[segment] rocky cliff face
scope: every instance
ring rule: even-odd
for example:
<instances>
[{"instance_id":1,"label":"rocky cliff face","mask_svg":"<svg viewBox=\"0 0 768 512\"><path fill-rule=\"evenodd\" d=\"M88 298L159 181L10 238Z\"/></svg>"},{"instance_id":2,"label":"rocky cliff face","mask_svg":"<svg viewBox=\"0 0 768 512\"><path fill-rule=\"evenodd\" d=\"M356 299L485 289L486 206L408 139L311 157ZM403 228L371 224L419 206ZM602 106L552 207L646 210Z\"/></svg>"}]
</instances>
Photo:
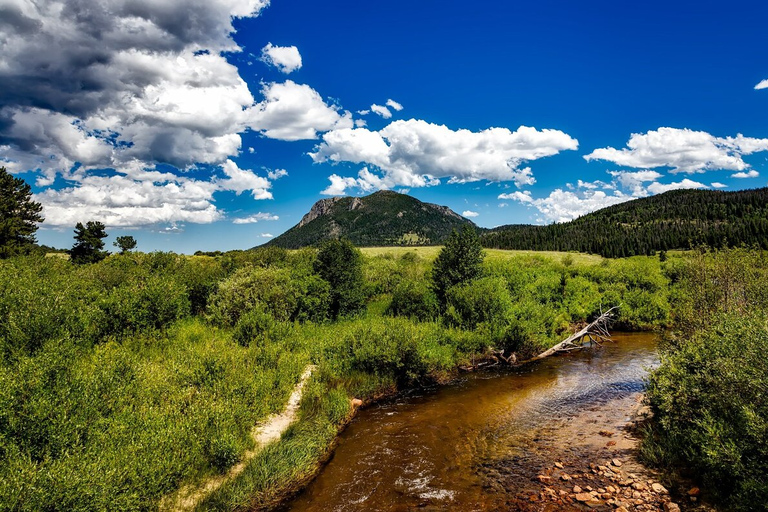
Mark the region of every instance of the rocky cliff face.
<instances>
[{"instance_id":1,"label":"rocky cliff face","mask_svg":"<svg viewBox=\"0 0 768 512\"><path fill-rule=\"evenodd\" d=\"M331 197L333 198L322 199L318 201L313 205L308 213L304 215L297 227L302 227L315 219L331 212L333 205L343 198L341 197Z\"/></svg>"},{"instance_id":2,"label":"rocky cliff face","mask_svg":"<svg viewBox=\"0 0 768 512\"><path fill-rule=\"evenodd\" d=\"M315 203L307 214L305 214L297 226L302 227L314 220L322 216L330 214L333 210L335 204L347 198L341 197L331 197L333 198L321 199ZM347 210L353 211L363 207L363 203L361 199L355 196L347 207Z\"/></svg>"},{"instance_id":3,"label":"rocky cliff face","mask_svg":"<svg viewBox=\"0 0 768 512\"><path fill-rule=\"evenodd\" d=\"M467 220L446 206L443 206L430 203L425 203L425 205L434 209L441 213L441 214L461 220Z\"/></svg>"}]
</instances>

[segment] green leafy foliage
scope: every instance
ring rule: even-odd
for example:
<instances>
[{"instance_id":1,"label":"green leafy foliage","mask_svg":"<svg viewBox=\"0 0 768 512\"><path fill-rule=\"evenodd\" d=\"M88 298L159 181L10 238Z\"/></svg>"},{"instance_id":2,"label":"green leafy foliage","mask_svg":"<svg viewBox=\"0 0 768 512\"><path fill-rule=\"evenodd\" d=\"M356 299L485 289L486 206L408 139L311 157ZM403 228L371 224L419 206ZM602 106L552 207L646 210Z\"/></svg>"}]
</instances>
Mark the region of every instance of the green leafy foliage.
<instances>
[{"instance_id":1,"label":"green leafy foliage","mask_svg":"<svg viewBox=\"0 0 768 512\"><path fill-rule=\"evenodd\" d=\"M185 257L171 253L120 253L90 265L74 265L63 259L26 256L0 260L0 502L18 510L155 510L160 500L180 487L226 471L252 448L251 427L281 410L307 363L318 365L301 406L301 420L276 443L258 454L235 481L228 482L204 503L205 508L265 505L311 471L350 412L349 397L369 399L395 389L445 379L457 365L466 363L489 346L530 353L557 340L570 326L608 300L621 302L635 296L662 306L662 314L643 313L642 320L658 326L668 317L667 283L674 278L682 283L687 273L673 256L662 266L655 257L597 263L577 257L566 267L558 257L508 255L482 261L471 284L459 283L446 289L451 314L439 315L429 258L416 255L365 257L344 241L319 250L286 251L275 247L210 256Z\"/></svg>"},{"instance_id":2,"label":"green leafy foliage","mask_svg":"<svg viewBox=\"0 0 768 512\"><path fill-rule=\"evenodd\" d=\"M43 205L31 199L31 187L22 179L13 177L4 167L0 167L0 258L6 258L20 253L34 246L36 240L34 234L38 228L37 224L43 222L44 218L40 214Z\"/></svg>"},{"instance_id":3,"label":"green leafy foliage","mask_svg":"<svg viewBox=\"0 0 768 512\"><path fill-rule=\"evenodd\" d=\"M661 366L650 375L647 393L649 403L654 413L654 420L643 443L643 452L650 461L666 468L683 467L699 478L713 496L735 510L764 510L768 499L768 368L765 361L765 350L768 345L768 295L764 289L768 274L768 259L765 253L741 248L716 251L703 250L682 261L666 260L667 272L674 277L673 300L677 330L669 336L663 350Z\"/></svg>"},{"instance_id":4,"label":"green leafy foliage","mask_svg":"<svg viewBox=\"0 0 768 512\"><path fill-rule=\"evenodd\" d=\"M403 281L397 285L392 294L392 298L387 310L389 314L396 316L409 317L424 321L435 320L439 315L439 305L436 295L427 282L422 281Z\"/></svg>"},{"instance_id":5,"label":"green leafy foliage","mask_svg":"<svg viewBox=\"0 0 768 512\"><path fill-rule=\"evenodd\" d=\"M466 329L474 329L483 323L502 325L506 324L512 307L512 299L505 280L499 277L486 277L467 283L458 284L449 289L447 295L447 311L446 316L449 322Z\"/></svg>"},{"instance_id":6,"label":"green leafy foliage","mask_svg":"<svg viewBox=\"0 0 768 512\"><path fill-rule=\"evenodd\" d=\"M137 246L137 242L133 236L118 236L113 244L114 246L119 248L122 254L124 254L135 248Z\"/></svg>"},{"instance_id":7,"label":"green leafy foliage","mask_svg":"<svg viewBox=\"0 0 768 512\"><path fill-rule=\"evenodd\" d=\"M88 221L85 226L79 222L76 224L75 233L75 243L69 252L72 262L78 264L84 264L95 263L104 259L109 253L103 250L104 246L103 238L108 236L105 230L105 225L97 221Z\"/></svg>"},{"instance_id":8,"label":"green leafy foliage","mask_svg":"<svg viewBox=\"0 0 768 512\"><path fill-rule=\"evenodd\" d=\"M484 255L476 231L470 227L465 227L459 232L453 231L446 241L445 246L438 255L433 265L432 278L434 289L440 303L445 305L448 290L453 286L470 281L479 277L483 271L481 266Z\"/></svg>"},{"instance_id":9,"label":"green leafy foliage","mask_svg":"<svg viewBox=\"0 0 768 512\"><path fill-rule=\"evenodd\" d=\"M330 285L330 315L334 318L342 316L358 314L364 307L365 293L362 268L363 258L359 250L349 240L328 240L320 248L314 263L314 271Z\"/></svg>"}]
</instances>

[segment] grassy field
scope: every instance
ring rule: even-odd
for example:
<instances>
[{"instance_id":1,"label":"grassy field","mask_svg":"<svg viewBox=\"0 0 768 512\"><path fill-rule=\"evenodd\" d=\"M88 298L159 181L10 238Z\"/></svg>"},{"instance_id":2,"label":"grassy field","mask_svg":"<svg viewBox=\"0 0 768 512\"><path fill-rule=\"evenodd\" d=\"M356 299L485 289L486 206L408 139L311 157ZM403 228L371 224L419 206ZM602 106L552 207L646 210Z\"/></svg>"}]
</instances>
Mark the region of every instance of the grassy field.
<instances>
[{"instance_id":1,"label":"grassy field","mask_svg":"<svg viewBox=\"0 0 768 512\"><path fill-rule=\"evenodd\" d=\"M572 258L572 263L579 265L599 264L604 258L598 255L572 252L542 251L518 250L485 249L487 259L496 259L503 260L523 256L529 257L532 256L541 257L560 264L564 259ZM413 253L426 260L433 260L442 248L442 246L428 246L424 247L365 247L360 249L363 254L370 257L389 255L393 257L400 257L407 253Z\"/></svg>"},{"instance_id":2,"label":"grassy field","mask_svg":"<svg viewBox=\"0 0 768 512\"><path fill-rule=\"evenodd\" d=\"M589 255L519 251L488 251L478 280L449 289L443 307L438 304L430 282L432 263L440 247L363 249L361 279L351 292L363 301L361 310L336 318L332 313L333 287L317 273L318 250L285 251L277 248L229 253L215 257L187 257L164 253L113 255L97 264L78 266L59 258L23 257L0 262L0 510L147 510L181 487L226 472L252 447L251 429L270 414L280 411L306 364L318 365L300 407L300 419L278 442L255 456L238 478L222 486L199 506L202 511L269 507L314 473L351 411L350 398L369 400L386 393L449 379L457 367L492 346L524 355L561 340L573 325L593 317L603 306L620 304L622 328L647 329L669 323L668 274L680 257L663 265L651 256L612 261Z\"/></svg>"}]
</instances>

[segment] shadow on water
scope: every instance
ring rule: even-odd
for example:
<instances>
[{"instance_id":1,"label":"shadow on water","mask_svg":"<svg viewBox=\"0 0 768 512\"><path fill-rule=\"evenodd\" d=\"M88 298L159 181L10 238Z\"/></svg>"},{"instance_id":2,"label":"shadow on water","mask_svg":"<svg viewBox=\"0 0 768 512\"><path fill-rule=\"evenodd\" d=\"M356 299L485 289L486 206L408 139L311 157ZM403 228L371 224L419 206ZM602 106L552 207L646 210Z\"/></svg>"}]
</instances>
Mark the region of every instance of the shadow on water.
<instances>
[{"instance_id":1,"label":"shadow on water","mask_svg":"<svg viewBox=\"0 0 768 512\"><path fill-rule=\"evenodd\" d=\"M344 432L332 459L315 480L285 510L297 511L314 510L352 511L361 510L410 510L416 507L429 509L492 510L529 484L542 462L556 456L560 459L579 458L586 450L605 445L605 430L618 430L626 423L643 389L648 368L659 364L653 335L617 333L614 342L594 351L555 357L515 369L498 369L467 375L452 385L422 391L387 401L362 411Z\"/></svg>"}]
</instances>

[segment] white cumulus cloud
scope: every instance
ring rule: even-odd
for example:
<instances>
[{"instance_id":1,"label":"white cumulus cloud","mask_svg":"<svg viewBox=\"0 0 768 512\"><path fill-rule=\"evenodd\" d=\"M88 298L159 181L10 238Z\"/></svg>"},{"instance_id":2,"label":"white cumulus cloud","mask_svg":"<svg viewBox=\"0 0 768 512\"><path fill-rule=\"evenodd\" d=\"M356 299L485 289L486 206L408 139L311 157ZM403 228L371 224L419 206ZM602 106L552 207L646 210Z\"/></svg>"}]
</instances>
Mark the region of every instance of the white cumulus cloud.
<instances>
[{"instance_id":1,"label":"white cumulus cloud","mask_svg":"<svg viewBox=\"0 0 768 512\"><path fill-rule=\"evenodd\" d=\"M351 128L353 124L351 113L333 105L328 105L322 98L319 93L307 85L299 84L289 80L283 83L270 83L263 86L262 93L265 99L249 111L249 126L270 138L289 141L317 138L318 133L335 129Z\"/></svg>"},{"instance_id":2,"label":"white cumulus cloud","mask_svg":"<svg viewBox=\"0 0 768 512\"><path fill-rule=\"evenodd\" d=\"M274 45L270 42L261 50L261 60L270 65L274 66L284 73L290 73L299 69L302 67L302 58L296 46L283 47Z\"/></svg>"},{"instance_id":3,"label":"white cumulus cloud","mask_svg":"<svg viewBox=\"0 0 768 512\"><path fill-rule=\"evenodd\" d=\"M274 169L276 170L271 170L267 173L270 180L276 180L286 176L288 176L288 172L284 169Z\"/></svg>"},{"instance_id":4,"label":"white cumulus cloud","mask_svg":"<svg viewBox=\"0 0 768 512\"><path fill-rule=\"evenodd\" d=\"M86 0L5 1L0 7L0 163L13 172L36 171L36 184L44 189L35 196L44 206L47 225L64 226L95 218L111 226L146 226L158 223L213 222L225 216L215 205L214 194L226 191L250 193L255 199L270 199L271 179L239 167L232 160L242 149L241 133L249 129L289 139L316 136L316 131L352 125L347 114L325 104L313 89L291 83L265 85L265 99L258 104L235 66L226 61L225 53L241 51L232 38L234 19L257 16L269 0L209 0L205 2L108 0L99 3ZM274 63L286 69L296 66L296 51L267 46ZM69 183L57 190L50 187L60 175ZM289 107L284 100L293 92L299 104ZM193 180L182 171L192 169L199 171ZM304 115L294 115L298 107Z\"/></svg>"},{"instance_id":5,"label":"white cumulus cloud","mask_svg":"<svg viewBox=\"0 0 768 512\"><path fill-rule=\"evenodd\" d=\"M269 189L272 183L266 178L256 175L253 171L239 168L235 162L228 160L222 166L222 170L228 179L218 180L215 182L218 186L218 190L232 191L239 195L245 191L250 191L254 199L272 199L273 197Z\"/></svg>"},{"instance_id":6,"label":"white cumulus cloud","mask_svg":"<svg viewBox=\"0 0 768 512\"><path fill-rule=\"evenodd\" d=\"M385 119L391 119L392 115L391 111L385 106L375 104L371 104L370 110Z\"/></svg>"},{"instance_id":7,"label":"white cumulus cloud","mask_svg":"<svg viewBox=\"0 0 768 512\"><path fill-rule=\"evenodd\" d=\"M612 195L607 194L601 190L586 190L578 192L563 190L558 188L550 193L549 197L541 198L533 198L529 191L504 194L498 195L499 199L515 200L524 204L534 207L550 222L566 222L596 210L632 199L632 197L617 192Z\"/></svg>"},{"instance_id":8,"label":"white cumulus cloud","mask_svg":"<svg viewBox=\"0 0 768 512\"><path fill-rule=\"evenodd\" d=\"M759 172L755 170L750 170L747 172L741 172L735 173L731 175L731 178L743 179L750 178L755 178L760 176Z\"/></svg>"},{"instance_id":9,"label":"white cumulus cloud","mask_svg":"<svg viewBox=\"0 0 768 512\"><path fill-rule=\"evenodd\" d=\"M633 172L629 171L609 171L609 173L622 188L629 190L632 196L637 197L644 197L648 195L648 191L644 183L655 182L663 176L660 172L649 170Z\"/></svg>"},{"instance_id":10,"label":"white cumulus cloud","mask_svg":"<svg viewBox=\"0 0 768 512\"><path fill-rule=\"evenodd\" d=\"M279 220L279 216L268 213L257 212L258 213L245 217L239 218L235 218L233 221L234 224L248 224L257 223L260 221L275 221Z\"/></svg>"},{"instance_id":11,"label":"white cumulus cloud","mask_svg":"<svg viewBox=\"0 0 768 512\"><path fill-rule=\"evenodd\" d=\"M755 90L759 90L768 88L768 79L767 79L760 81L754 88Z\"/></svg>"},{"instance_id":12,"label":"white cumulus cloud","mask_svg":"<svg viewBox=\"0 0 768 512\"><path fill-rule=\"evenodd\" d=\"M479 216L479 213L474 211L468 210L466 210L462 212L462 216L469 218L474 218Z\"/></svg>"},{"instance_id":13,"label":"white cumulus cloud","mask_svg":"<svg viewBox=\"0 0 768 512\"><path fill-rule=\"evenodd\" d=\"M538 210L546 222L565 222L599 209L621 203L632 199L679 189L709 188L704 184L688 179L665 184L658 181L663 175L655 171L646 170L637 172L619 171L608 171L613 178L611 184L600 181L590 182L579 181L579 190L565 190L558 188L545 197L535 198L530 191L518 191L500 194L498 200L513 200ZM598 182L600 186L581 186L585 184L593 185ZM609 195L606 191L612 191Z\"/></svg>"},{"instance_id":14,"label":"white cumulus cloud","mask_svg":"<svg viewBox=\"0 0 768 512\"><path fill-rule=\"evenodd\" d=\"M727 185L724 184L719 182L714 182L710 184L711 187L717 189L727 188Z\"/></svg>"},{"instance_id":15,"label":"white cumulus cloud","mask_svg":"<svg viewBox=\"0 0 768 512\"><path fill-rule=\"evenodd\" d=\"M386 105L390 107L396 111L401 111L403 110L403 106L399 103L396 101L392 99L388 99L386 103Z\"/></svg>"},{"instance_id":16,"label":"white cumulus cloud","mask_svg":"<svg viewBox=\"0 0 768 512\"><path fill-rule=\"evenodd\" d=\"M706 185L689 179L683 179L682 181L665 184L657 182L651 183L648 187L648 191L653 194L660 194L671 190L686 189L693 189L708 188Z\"/></svg>"},{"instance_id":17,"label":"white cumulus cloud","mask_svg":"<svg viewBox=\"0 0 768 512\"><path fill-rule=\"evenodd\" d=\"M310 155L316 163L329 162L334 163L347 162L371 166L374 171L365 168L357 178L343 178L336 174L329 178L333 184L323 193L338 193L341 188L358 187L362 189L403 187L422 187L437 184L440 179L447 178L452 182L495 181L511 181L520 186L535 183L531 168L521 165L526 162L553 155L565 150L578 149L578 141L561 131L548 129L543 130L522 126L513 132L506 128L492 128L478 132L461 129L455 130L421 120L396 120L380 131L374 131L364 128L331 130L323 135L321 142Z\"/></svg>"},{"instance_id":18,"label":"white cumulus cloud","mask_svg":"<svg viewBox=\"0 0 768 512\"><path fill-rule=\"evenodd\" d=\"M768 139L749 138L739 134L735 137L716 137L706 132L663 127L656 130L651 130L644 134L632 134L625 149L605 148L597 149L584 157L587 161L596 160L604 160L628 167L648 169L668 167L672 173L683 172L688 173L703 172L709 170L725 170L742 171L748 169L749 165L743 160L741 156L768 150Z\"/></svg>"}]
</instances>

